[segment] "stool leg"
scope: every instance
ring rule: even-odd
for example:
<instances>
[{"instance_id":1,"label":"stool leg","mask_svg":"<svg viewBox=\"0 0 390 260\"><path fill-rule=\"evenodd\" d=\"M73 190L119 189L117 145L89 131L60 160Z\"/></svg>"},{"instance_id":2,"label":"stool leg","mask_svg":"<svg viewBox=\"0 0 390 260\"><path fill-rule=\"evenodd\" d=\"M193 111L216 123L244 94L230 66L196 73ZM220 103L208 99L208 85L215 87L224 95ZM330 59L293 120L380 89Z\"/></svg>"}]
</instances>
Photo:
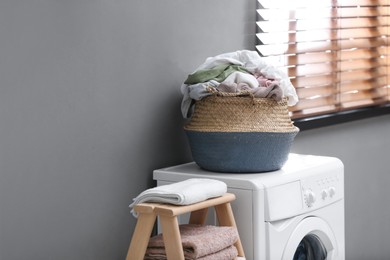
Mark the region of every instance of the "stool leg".
<instances>
[{"instance_id":1,"label":"stool leg","mask_svg":"<svg viewBox=\"0 0 390 260\"><path fill-rule=\"evenodd\" d=\"M217 205L216 204L215 209L217 216L218 221L220 226L231 226L237 228L234 217L232 209L230 203L225 203L223 204ZM236 241L235 246L236 247L238 252L238 256L245 257L245 256L241 241L239 236L237 243Z\"/></svg>"},{"instance_id":2,"label":"stool leg","mask_svg":"<svg viewBox=\"0 0 390 260\"><path fill-rule=\"evenodd\" d=\"M190 216L189 223L190 224L204 225L205 223L208 211L208 208L204 208L196 211L192 211Z\"/></svg>"},{"instance_id":3,"label":"stool leg","mask_svg":"<svg viewBox=\"0 0 390 260\"><path fill-rule=\"evenodd\" d=\"M180 233L178 221L176 216L172 216L160 215L160 221L162 229L162 233L166 252L167 258L169 260L185 260L182 246Z\"/></svg>"},{"instance_id":4,"label":"stool leg","mask_svg":"<svg viewBox=\"0 0 390 260\"><path fill-rule=\"evenodd\" d=\"M157 216L153 213L139 213L137 223L135 228L127 255L126 260L143 260L144 258L147 247L154 224Z\"/></svg>"}]
</instances>

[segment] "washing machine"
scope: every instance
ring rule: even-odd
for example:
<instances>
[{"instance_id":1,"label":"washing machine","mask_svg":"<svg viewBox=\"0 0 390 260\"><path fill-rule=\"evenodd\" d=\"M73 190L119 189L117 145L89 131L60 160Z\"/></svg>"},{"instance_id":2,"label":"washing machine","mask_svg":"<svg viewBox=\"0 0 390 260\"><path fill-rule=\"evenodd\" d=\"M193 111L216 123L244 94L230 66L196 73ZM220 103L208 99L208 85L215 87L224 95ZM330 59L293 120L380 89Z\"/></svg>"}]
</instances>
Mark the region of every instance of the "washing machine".
<instances>
[{"instance_id":1,"label":"washing machine","mask_svg":"<svg viewBox=\"0 0 390 260\"><path fill-rule=\"evenodd\" d=\"M232 203L232 207L240 237L243 245L247 260L290 260L294 259L333 260L345 260L344 184L344 166L339 159L332 157L295 154L290 154L286 163L280 170L271 172L246 174L238 173L218 173L203 170L193 162L166 168L155 170L152 175L158 186L181 181L191 178L210 178L225 182L228 187L228 192L236 194L236 200ZM208 221L215 224L215 214L211 210Z\"/></svg>"}]
</instances>

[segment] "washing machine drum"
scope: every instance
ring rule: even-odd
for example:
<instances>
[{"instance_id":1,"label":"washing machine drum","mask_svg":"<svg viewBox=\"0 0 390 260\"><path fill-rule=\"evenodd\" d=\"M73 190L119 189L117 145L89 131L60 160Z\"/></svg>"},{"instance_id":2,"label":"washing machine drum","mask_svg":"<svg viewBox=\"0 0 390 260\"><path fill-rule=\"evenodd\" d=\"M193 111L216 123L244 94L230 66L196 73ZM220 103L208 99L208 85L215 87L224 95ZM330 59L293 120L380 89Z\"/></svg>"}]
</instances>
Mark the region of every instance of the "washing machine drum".
<instances>
[{"instance_id":1,"label":"washing machine drum","mask_svg":"<svg viewBox=\"0 0 390 260\"><path fill-rule=\"evenodd\" d=\"M336 259L338 254L337 249L337 242L332 230L324 220L314 217L309 217L299 223L290 237L285 248L282 260L331 260Z\"/></svg>"},{"instance_id":2,"label":"washing machine drum","mask_svg":"<svg viewBox=\"0 0 390 260\"><path fill-rule=\"evenodd\" d=\"M294 255L293 260L325 260L327 256L327 251L325 247L318 236L314 234L308 234L301 240L296 251Z\"/></svg>"}]
</instances>

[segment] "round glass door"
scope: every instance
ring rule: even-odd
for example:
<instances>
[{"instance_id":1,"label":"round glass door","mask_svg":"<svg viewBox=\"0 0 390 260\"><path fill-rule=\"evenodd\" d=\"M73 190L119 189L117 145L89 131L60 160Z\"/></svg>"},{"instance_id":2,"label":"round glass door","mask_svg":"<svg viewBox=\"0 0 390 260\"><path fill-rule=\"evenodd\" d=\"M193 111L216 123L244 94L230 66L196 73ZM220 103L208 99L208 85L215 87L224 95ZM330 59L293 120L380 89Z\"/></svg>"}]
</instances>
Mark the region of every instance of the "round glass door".
<instances>
[{"instance_id":1,"label":"round glass door","mask_svg":"<svg viewBox=\"0 0 390 260\"><path fill-rule=\"evenodd\" d=\"M334 260L337 254L337 244L333 232L326 222L319 218L315 217L309 217L302 220L295 228L290 237L283 253L283 260Z\"/></svg>"},{"instance_id":2,"label":"round glass door","mask_svg":"<svg viewBox=\"0 0 390 260\"><path fill-rule=\"evenodd\" d=\"M294 255L293 260L325 260L327 256L327 251L325 247L318 236L314 234L308 234L301 240L296 250Z\"/></svg>"}]
</instances>

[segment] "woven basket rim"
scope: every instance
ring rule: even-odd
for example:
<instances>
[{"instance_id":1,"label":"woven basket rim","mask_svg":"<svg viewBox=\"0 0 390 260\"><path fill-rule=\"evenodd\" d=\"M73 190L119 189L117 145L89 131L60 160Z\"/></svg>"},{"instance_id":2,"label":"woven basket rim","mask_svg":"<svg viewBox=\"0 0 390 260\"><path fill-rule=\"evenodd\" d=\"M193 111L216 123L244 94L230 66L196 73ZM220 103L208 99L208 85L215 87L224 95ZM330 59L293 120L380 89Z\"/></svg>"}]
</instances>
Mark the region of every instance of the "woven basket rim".
<instances>
[{"instance_id":1,"label":"woven basket rim","mask_svg":"<svg viewBox=\"0 0 390 260\"><path fill-rule=\"evenodd\" d=\"M255 97L253 93L251 91L247 90L242 90L238 92L225 92L216 90L214 87L209 87L205 90L211 94L211 96L228 97L250 97L256 99L273 100L272 98L266 97ZM288 100L288 97L283 96L282 99Z\"/></svg>"},{"instance_id":2,"label":"woven basket rim","mask_svg":"<svg viewBox=\"0 0 390 260\"><path fill-rule=\"evenodd\" d=\"M183 128L183 130L191 132L204 133L240 133L263 133L282 134L289 134L296 133L300 132L300 129L298 127L294 126L291 129L291 131L278 131L280 132L274 131L225 131L207 130L209 129L201 130L197 130L188 128L186 124Z\"/></svg>"}]
</instances>

